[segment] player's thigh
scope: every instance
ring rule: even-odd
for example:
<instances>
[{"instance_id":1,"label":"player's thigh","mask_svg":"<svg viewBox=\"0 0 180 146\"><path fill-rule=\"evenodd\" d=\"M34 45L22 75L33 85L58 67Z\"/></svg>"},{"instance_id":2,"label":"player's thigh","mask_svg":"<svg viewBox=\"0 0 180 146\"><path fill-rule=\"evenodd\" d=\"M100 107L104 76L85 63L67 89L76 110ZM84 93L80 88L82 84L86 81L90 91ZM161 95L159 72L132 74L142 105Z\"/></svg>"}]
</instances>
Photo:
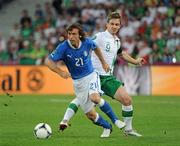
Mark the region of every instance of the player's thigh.
<instances>
[{"instance_id":1,"label":"player's thigh","mask_svg":"<svg viewBox=\"0 0 180 146\"><path fill-rule=\"evenodd\" d=\"M119 87L115 94L115 96L114 96L116 100L120 101L122 104L127 106L132 104L132 99L130 95L129 97L129 95L125 89L124 87Z\"/></svg>"},{"instance_id":2,"label":"player's thigh","mask_svg":"<svg viewBox=\"0 0 180 146\"><path fill-rule=\"evenodd\" d=\"M88 95L89 93L88 88L89 90L89 86L88 85L87 87L85 83L86 89L85 87L84 90L75 90L76 92L75 91L76 96L76 100L79 105L80 103L80 106L82 109L84 113L86 113L90 111L95 105L94 104L90 99Z\"/></svg>"},{"instance_id":3,"label":"player's thigh","mask_svg":"<svg viewBox=\"0 0 180 146\"><path fill-rule=\"evenodd\" d=\"M75 90L76 97L80 102L80 104L85 103L87 100L89 94L90 82L92 77L92 73L82 78L77 80L73 80L74 92Z\"/></svg>"},{"instance_id":4,"label":"player's thigh","mask_svg":"<svg viewBox=\"0 0 180 146\"><path fill-rule=\"evenodd\" d=\"M89 119L94 121L96 119L97 113L95 110L95 108L93 108L88 112L87 111L86 115Z\"/></svg>"},{"instance_id":5,"label":"player's thigh","mask_svg":"<svg viewBox=\"0 0 180 146\"><path fill-rule=\"evenodd\" d=\"M89 86L89 96L92 94L101 94L102 93L100 80L99 75L97 72L93 72L92 74L89 83L90 81Z\"/></svg>"},{"instance_id":6,"label":"player's thigh","mask_svg":"<svg viewBox=\"0 0 180 146\"><path fill-rule=\"evenodd\" d=\"M89 98L90 86L90 82L92 78L93 74L91 74L79 80L77 80L73 81L75 93L79 104L80 104L80 106L84 112L85 113L89 112L94 106L94 104Z\"/></svg>"},{"instance_id":7,"label":"player's thigh","mask_svg":"<svg viewBox=\"0 0 180 146\"><path fill-rule=\"evenodd\" d=\"M92 110L95 106L95 104L88 98L86 102L84 104L80 104L80 106L85 114L86 114Z\"/></svg>"},{"instance_id":8,"label":"player's thigh","mask_svg":"<svg viewBox=\"0 0 180 146\"><path fill-rule=\"evenodd\" d=\"M121 87L123 87L123 83L115 78L114 76L100 76L101 84L101 88L105 94L113 98L114 98L116 91Z\"/></svg>"}]
</instances>

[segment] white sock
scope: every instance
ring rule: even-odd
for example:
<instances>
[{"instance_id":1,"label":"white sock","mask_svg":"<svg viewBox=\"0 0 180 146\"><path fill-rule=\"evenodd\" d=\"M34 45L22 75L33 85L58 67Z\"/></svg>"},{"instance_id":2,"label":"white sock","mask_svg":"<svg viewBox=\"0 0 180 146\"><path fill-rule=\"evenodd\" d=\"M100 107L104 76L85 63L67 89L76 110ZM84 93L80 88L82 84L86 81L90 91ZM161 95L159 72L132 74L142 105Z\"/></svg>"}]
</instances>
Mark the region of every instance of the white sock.
<instances>
[{"instance_id":1,"label":"white sock","mask_svg":"<svg viewBox=\"0 0 180 146\"><path fill-rule=\"evenodd\" d=\"M134 117L123 117L125 124L126 124L125 129L126 131L131 130L132 130L132 118ZM123 111L127 111L128 112L133 111L133 106L132 105L126 106L122 105L122 109Z\"/></svg>"},{"instance_id":2,"label":"white sock","mask_svg":"<svg viewBox=\"0 0 180 146\"><path fill-rule=\"evenodd\" d=\"M65 121L69 122L71 118L75 115L76 111L77 111L80 104L78 99L76 98L74 98L71 102L66 110L65 115L64 113L63 121Z\"/></svg>"},{"instance_id":3,"label":"white sock","mask_svg":"<svg viewBox=\"0 0 180 146\"><path fill-rule=\"evenodd\" d=\"M124 121L126 126L125 127L125 131L132 130L132 117L124 117Z\"/></svg>"},{"instance_id":4,"label":"white sock","mask_svg":"<svg viewBox=\"0 0 180 146\"><path fill-rule=\"evenodd\" d=\"M63 120L64 122L64 120L68 121L72 118L75 113L74 110L70 109L72 108L67 108L67 109L64 115Z\"/></svg>"}]
</instances>

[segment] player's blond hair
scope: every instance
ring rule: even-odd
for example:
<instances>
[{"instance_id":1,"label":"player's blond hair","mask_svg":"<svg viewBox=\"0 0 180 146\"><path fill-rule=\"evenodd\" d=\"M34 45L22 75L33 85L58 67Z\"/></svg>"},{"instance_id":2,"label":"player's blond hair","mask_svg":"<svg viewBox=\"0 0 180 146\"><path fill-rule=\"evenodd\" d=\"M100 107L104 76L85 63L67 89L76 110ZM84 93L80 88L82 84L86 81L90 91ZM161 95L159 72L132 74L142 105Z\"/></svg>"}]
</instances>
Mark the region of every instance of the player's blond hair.
<instances>
[{"instance_id":1,"label":"player's blond hair","mask_svg":"<svg viewBox=\"0 0 180 146\"><path fill-rule=\"evenodd\" d=\"M108 15L107 20L108 23L111 19L119 19L121 22L121 17L119 13L117 12L112 12Z\"/></svg>"}]
</instances>

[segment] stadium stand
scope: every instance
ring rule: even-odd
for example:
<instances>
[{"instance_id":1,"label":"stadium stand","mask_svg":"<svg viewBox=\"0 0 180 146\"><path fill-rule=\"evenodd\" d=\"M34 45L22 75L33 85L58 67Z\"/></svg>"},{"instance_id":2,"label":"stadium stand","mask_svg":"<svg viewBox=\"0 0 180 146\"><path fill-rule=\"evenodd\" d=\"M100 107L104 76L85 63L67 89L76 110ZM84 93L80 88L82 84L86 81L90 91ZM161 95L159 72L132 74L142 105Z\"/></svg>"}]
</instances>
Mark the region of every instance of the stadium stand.
<instances>
[{"instance_id":1,"label":"stadium stand","mask_svg":"<svg viewBox=\"0 0 180 146\"><path fill-rule=\"evenodd\" d=\"M14 0L0 0L0 9L5 5L13 1Z\"/></svg>"},{"instance_id":2,"label":"stadium stand","mask_svg":"<svg viewBox=\"0 0 180 146\"><path fill-rule=\"evenodd\" d=\"M68 24L75 22L82 23L88 36L91 36L97 32L105 29L106 17L110 11L118 11L122 17L122 27L119 33L120 39L121 37L122 48L130 54L135 57L137 56L145 58L149 64L180 64L180 58L180 0L138 0L134 2L133 0L114 0L112 1L104 0L54 0L50 2L35 1L29 5L29 7L19 7L21 14L17 15L16 21L12 22L13 27L8 34L9 34L6 41L5 38L0 32L0 64L4 65L15 64L24 64L22 65L34 64L38 65L43 63L48 52L52 52L58 43L63 41L66 36L66 34L64 30ZM122 61L118 59L118 63L122 63ZM33 8L29 8L31 4ZM13 16L5 18L11 18Z\"/></svg>"}]
</instances>

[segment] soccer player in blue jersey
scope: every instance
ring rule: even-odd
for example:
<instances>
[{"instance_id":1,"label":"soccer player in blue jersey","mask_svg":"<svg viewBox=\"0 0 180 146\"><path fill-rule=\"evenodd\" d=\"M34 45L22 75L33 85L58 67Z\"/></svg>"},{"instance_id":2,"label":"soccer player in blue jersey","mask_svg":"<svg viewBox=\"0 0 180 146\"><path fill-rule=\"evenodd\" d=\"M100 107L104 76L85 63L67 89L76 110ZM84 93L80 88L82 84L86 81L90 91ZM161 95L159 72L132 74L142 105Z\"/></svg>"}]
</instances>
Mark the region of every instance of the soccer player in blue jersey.
<instances>
[{"instance_id":1,"label":"soccer player in blue jersey","mask_svg":"<svg viewBox=\"0 0 180 146\"><path fill-rule=\"evenodd\" d=\"M73 84L76 96L79 104L82 109L89 119L93 121L94 124L101 126L104 128L103 132L101 137L109 137L112 130L112 126L99 115L95 110L94 105L98 105L102 111L106 114L117 127L121 129L125 126L125 123L119 120L116 116L112 110L110 106L104 99L100 98L100 84L99 75L94 71L91 60L91 52L94 51L100 61L105 72L109 72L109 65L105 61L100 50L92 40L85 37L82 26L80 24L74 23L67 28L67 33L68 39L58 46L49 56L46 61L46 65L54 72L61 76L62 78L66 79L70 77L73 79ZM64 71L58 65L61 61L65 63L67 67L69 72Z\"/></svg>"}]
</instances>

